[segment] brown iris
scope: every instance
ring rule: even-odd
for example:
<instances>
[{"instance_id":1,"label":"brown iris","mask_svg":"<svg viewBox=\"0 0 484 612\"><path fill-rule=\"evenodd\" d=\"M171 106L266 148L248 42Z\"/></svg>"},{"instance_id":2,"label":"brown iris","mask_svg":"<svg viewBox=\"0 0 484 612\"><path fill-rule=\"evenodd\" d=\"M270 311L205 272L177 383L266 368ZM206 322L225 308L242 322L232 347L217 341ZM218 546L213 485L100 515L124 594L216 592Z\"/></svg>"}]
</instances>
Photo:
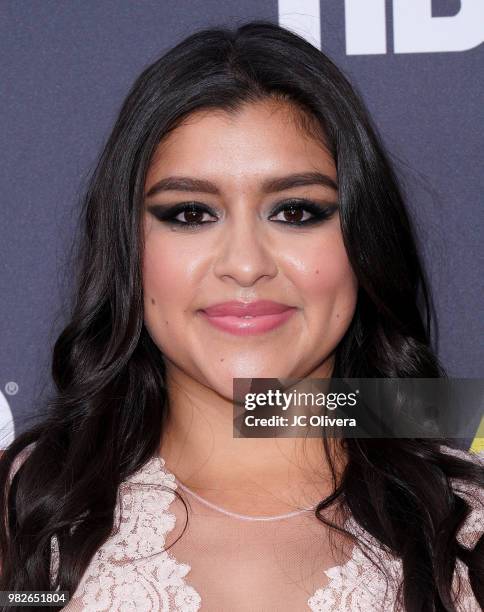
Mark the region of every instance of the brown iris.
<instances>
[{"instance_id":1,"label":"brown iris","mask_svg":"<svg viewBox=\"0 0 484 612\"><path fill-rule=\"evenodd\" d=\"M183 211L186 223L201 223L203 219L204 211L196 210L187 210Z\"/></svg>"},{"instance_id":2,"label":"brown iris","mask_svg":"<svg viewBox=\"0 0 484 612\"><path fill-rule=\"evenodd\" d=\"M286 220L292 223L299 223L302 219L304 215L304 212L302 208L294 207L293 206L284 210L284 216Z\"/></svg>"}]
</instances>

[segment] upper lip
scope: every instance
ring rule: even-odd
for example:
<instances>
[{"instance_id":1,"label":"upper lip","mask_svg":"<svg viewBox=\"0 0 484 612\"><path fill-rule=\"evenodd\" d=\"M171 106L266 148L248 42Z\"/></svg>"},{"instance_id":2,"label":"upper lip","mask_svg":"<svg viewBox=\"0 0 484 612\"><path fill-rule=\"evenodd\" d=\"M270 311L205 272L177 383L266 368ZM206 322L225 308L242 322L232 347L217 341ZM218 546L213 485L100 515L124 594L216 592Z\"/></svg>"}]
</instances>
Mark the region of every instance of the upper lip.
<instances>
[{"instance_id":1,"label":"upper lip","mask_svg":"<svg viewBox=\"0 0 484 612\"><path fill-rule=\"evenodd\" d=\"M291 306L277 302L268 300L260 300L251 302L230 301L219 303L203 309L208 316L257 316L274 314L278 314L292 308Z\"/></svg>"}]
</instances>

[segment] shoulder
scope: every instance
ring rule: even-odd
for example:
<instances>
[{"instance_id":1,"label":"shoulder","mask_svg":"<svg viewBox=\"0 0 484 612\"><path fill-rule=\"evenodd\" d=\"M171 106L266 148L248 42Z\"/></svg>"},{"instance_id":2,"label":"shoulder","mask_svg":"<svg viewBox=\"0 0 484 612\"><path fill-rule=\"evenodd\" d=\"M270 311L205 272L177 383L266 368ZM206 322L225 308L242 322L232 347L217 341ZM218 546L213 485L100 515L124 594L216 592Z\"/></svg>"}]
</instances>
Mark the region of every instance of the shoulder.
<instances>
[{"instance_id":1,"label":"shoulder","mask_svg":"<svg viewBox=\"0 0 484 612\"><path fill-rule=\"evenodd\" d=\"M166 467L164 459L158 455L153 455L150 459L131 475L124 480L121 484L121 487L140 484L141 485L146 485L165 486L172 489L176 489L177 487L174 475L170 473Z\"/></svg>"},{"instance_id":2,"label":"shoulder","mask_svg":"<svg viewBox=\"0 0 484 612\"><path fill-rule=\"evenodd\" d=\"M154 549L163 550L167 534L174 528L176 519L169 509L175 497L176 484L174 475L167 470L163 459L159 455L154 455L138 469L120 483L114 509L113 525L109 536L97 550L92 558L76 593L77 598L84 587L84 582L93 580L104 569L109 568L110 577L119 572L121 578L129 560L135 565L142 557L149 558ZM51 539L51 580L55 581L59 568L59 541L55 534ZM111 563L112 559L124 560L124 564ZM71 536L77 524L73 524L70 528Z\"/></svg>"},{"instance_id":3,"label":"shoulder","mask_svg":"<svg viewBox=\"0 0 484 612\"><path fill-rule=\"evenodd\" d=\"M472 505L476 502L478 506L484 504L484 491L482 487L477 484L470 483L467 481L457 478L451 478L451 483L454 491L460 495L462 495ZM475 452L475 451L459 449L443 445L439 448L444 453L469 462L482 469L484 474L484 451Z\"/></svg>"},{"instance_id":4,"label":"shoulder","mask_svg":"<svg viewBox=\"0 0 484 612\"><path fill-rule=\"evenodd\" d=\"M445 445L441 445L440 450L445 453L474 462L474 463L484 465L484 450L478 451L467 450L453 447Z\"/></svg>"},{"instance_id":5,"label":"shoulder","mask_svg":"<svg viewBox=\"0 0 484 612\"><path fill-rule=\"evenodd\" d=\"M455 493L469 504L470 508L470 512L460 529L457 535L457 539L459 543L467 547L473 548L484 531L484 488L478 485L459 479L451 479L452 487ZM469 461L482 468L484 473L484 451L477 452L451 448L449 447L441 447L444 452Z\"/></svg>"},{"instance_id":6,"label":"shoulder","mask_svg":"<svg viewBox=\"0 0 484 612\"><path fill-rule=\"evenodd\" d=\"M473 549L484 532L484 491L483 487L458 479L451 479L454 492L465 500L470 508L470 512L461 526L456 537L458 542L463 546L469 549ZM458 612L470 612L480 608L472 588L468 568L461 560L457 559L456 568L453 579L453 585L452 589L455 596L456 608ZM471 462L483 468L484 474L484 451L476 452L446 447L442 447L443 451Z\"/></svg>"}]
</instances>

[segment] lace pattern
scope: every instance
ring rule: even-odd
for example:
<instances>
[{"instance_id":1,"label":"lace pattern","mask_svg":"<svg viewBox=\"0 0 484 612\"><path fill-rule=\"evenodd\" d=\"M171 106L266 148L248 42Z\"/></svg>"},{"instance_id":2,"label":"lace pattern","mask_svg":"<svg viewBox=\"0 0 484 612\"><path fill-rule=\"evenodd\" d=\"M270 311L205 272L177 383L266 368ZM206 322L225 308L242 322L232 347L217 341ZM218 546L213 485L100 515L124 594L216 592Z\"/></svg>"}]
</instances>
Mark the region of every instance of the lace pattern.
<instances>
[{"instance_id":1,"label":"lace pattern","mask_svg":"<svg viewBox=\"0 0 484 612\"><path fill-rule=\"evenodd\" d=\"M353 531L365 540L377 556L377 562L384 566L385 575L366 557L359 546L354 546L351 557L345 564L328 569L324 572L330 579L328 585L320 589L307 601L312 612L365 612L369 610L405 612L405 608L398 598L399 593L398 589L403 575L401 560L383 550L377 541L363 531L353 520ZM470 585L467 566L458 559L454 576L453 587L457 612L481 612ZM462 528L458 539L472 545L480 536L484 528L482 514L474 511L472 520Z\"/></svg>"},{"instance_id":2,"label":"lace pattern","mask_svg":"<svg viewBox=\"0 0 484 612\"><path fill-rule=\"evenodd\" d=\"M312 612L334 612L338 611L365 612L369 610L392 610L401 574L401 564L398 560L389 558L385 564L386 577L373 565L363 553L359 546L355 546L350 559L342 565L331 568L325 571L330 580L327 586L317 590L313 596L307 602Z\"/></svg>"},{"instance_id":3,"label":"lace pattern","mask_svg":"<svg viewBox=\"0 0 484 612\"><path fill-rule=\"evenodd\" d=\"M115 530L106 543L98 549L65 610L69 611L86 610L90 612L113 611L126 612L131 611L146 612L154 610L185 612L195 612L200 609L201 599L198 593L185 582L185 577L191 569L189 565L177 562L168 551L164 551L166 535L175 527L175 516L167 510L176 495L172 492L176 487L173 475L161 469L163 462L160 458L153 458L144 467L121 485L118 494L118 502L115 509ZM58 545L53 541L54 561L58 561Z\"/></svg>"},{"instance_id":4,"label":"lace pattern","mask_svg":"<svg viewBox=\"0 0 484 612\"><path fill-rule=\"evenodd\" d=\"M195 612L201 608L201 596L185 580L191 569L189 565L179 562L163 549L167 535L175 526L175 516L168 511L176 488L175 477L165 470L163 458L155 457L121 486L116 514L117 530L97 552L69 604L64 608L67 612L116 610L120 612L157 610L180 612ZM404 610L396 605L397 590L402 576L401 561L383 550L380 544L350 517L345 526L367 544L366 555L374 553L377 561L384 565L385 575L367 558L358 545L354 546L351 557L346 563L324 571L330 582L315 592L307 601L308 607L312 612L366 612L370 610ZM459 612L478 612L478 605L468 584L467 567L458 560L454 585L460 592L456 605ZM474 510L459 533L460 542L470 545L479 537L483 529L482 511L475 507L475 492L466 492ZM484 503L482 491L479 499Z\"/></svg>"},{"instance_id":5,"label":"lace pattern","mask_svg":"<svg viewBox=\"0 0 484 612\"><path fill-rule=\"evenodd\" d=\"M370 610L404 612L403 604L397 599L398 590L403 574L401 560L383 550L380 543L367 532L351 517L345 526L369 547L364 550L372 558L374 552L376 561L384 565L386 576L366 557L359 546L354 546L351 558L342 565L331 568L324 572L330 579L328 585L320 589L309 599L308 604L312 612L366 612ZM484 531L484 490L472 488L465 484L452 480L453 488L471 505L471 512L456 536L461 545L472 548ZM470 585L467 565L457 558L453 582L453 592L455 596L455 605L458 612L481 612ZM445 452L458 457L467 457L468 453L462 450L445 447ZM484 452L473 454L476 463L484 467Z\"/></svg>"},{"instance_id":6,"label":"lace pattern","mask_svg":"<svg viewBox=\"0 0 484 612\"><path fill-rule=\"evenodd\" d=\"M64 609L68 612L137 611L195 612L201 608L202 601L198 592L185 580L191 569L190 565L178 562L169 552L164 550L167 534L173 530L176 520L169 508L175 497L176 484L174 475L168 472L161 457L153 457L147 464L120 485L115 510L115 527L109 539L98 549L70 601ZM314 612L365 612L369 610L404 611L397 600L397 594L402 575L401 561L382 548L381 544L360 526L353 518L349 517L344 526L365 543L365 553L384 567L385 575L365 555L358 544L353 547L351 557L343 564L323 571L329 580L327 585L316 590L307 601L308 609ZM471 548L484 531L484 491L469 488L466 484L453 482L455 488L471 505L472 511L457 536L460 543ZM458 612L479 612L479 606L470 587L467 566L457 559L453 585ZM54 581L59 565L58 543L54 535L51 542L50 580ZM476 462L484 468L484 452L473 454ZM446 452L459 456L468 456L465 451L445 448ZM12 475L21 462L22 458L18 456Z\"/></svg>"}]
</instances>

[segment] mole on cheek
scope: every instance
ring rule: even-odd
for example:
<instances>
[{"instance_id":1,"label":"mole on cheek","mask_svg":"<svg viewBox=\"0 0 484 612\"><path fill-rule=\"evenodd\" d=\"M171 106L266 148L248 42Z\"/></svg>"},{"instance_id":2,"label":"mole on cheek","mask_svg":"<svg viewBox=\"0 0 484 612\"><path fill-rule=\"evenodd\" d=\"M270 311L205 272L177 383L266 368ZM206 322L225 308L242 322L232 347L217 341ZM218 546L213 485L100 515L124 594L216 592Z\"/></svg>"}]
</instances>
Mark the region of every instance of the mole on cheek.
<instances>
[{"instance_id":1,"label":"mole on cheek","mask_svg":"<svg viewBox=\"0 0 484 612\"><path fill-rule=\"evenodd\" d=\"M155 302L154 298L151 298L151 302L154 306Z\"/></svg>"},{"instance_id":2,"label":"mole on cheek","mask_svg":"<svg viewBox=\"0 0 484 612\"><path fill-rule=\"evenodd\" d=\"M319 270L318 269L314 272L317 274L319 274Z\"/></svg>"}]
</instances>

